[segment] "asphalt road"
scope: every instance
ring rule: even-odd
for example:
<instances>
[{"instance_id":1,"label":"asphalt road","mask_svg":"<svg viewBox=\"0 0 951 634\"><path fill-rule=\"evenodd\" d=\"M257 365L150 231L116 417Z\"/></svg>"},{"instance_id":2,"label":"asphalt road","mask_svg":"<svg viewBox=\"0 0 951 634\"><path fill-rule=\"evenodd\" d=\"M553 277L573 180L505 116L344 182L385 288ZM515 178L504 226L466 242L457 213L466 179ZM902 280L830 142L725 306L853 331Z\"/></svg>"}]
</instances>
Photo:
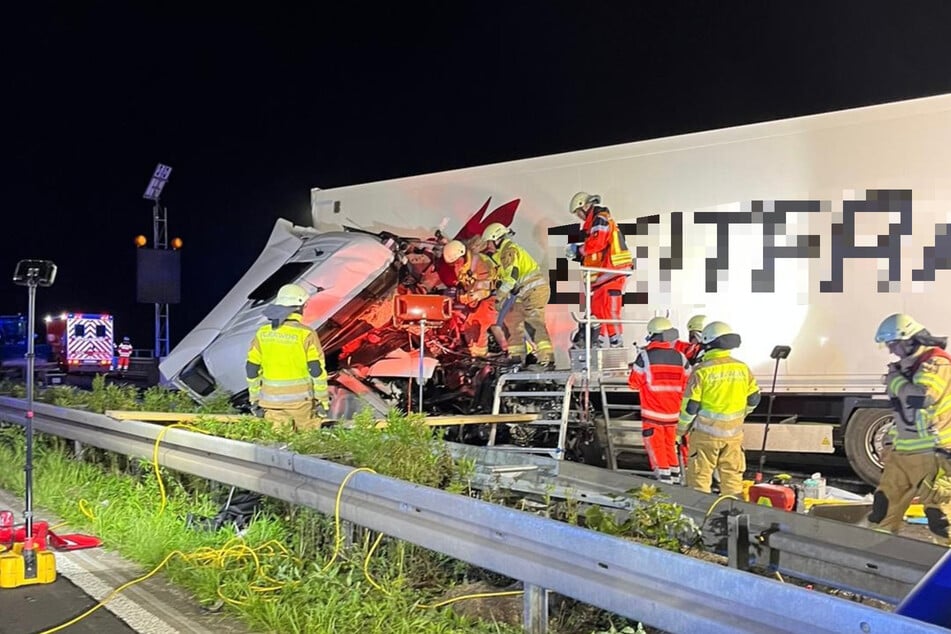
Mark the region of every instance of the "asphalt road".
<instances>
[{"instance_id":1,"label":"asphalt road","mask_svg":"<svg viewBox=\"0 0 951 634\"><path fill-rule=\"evenodd\" d=\"M55 582L48 584L38 584L0 590L0 634L38 634L73 619L96 604L95 600L63 576L58 576ZM101 608L62 631L71 634L124 634L137 632L110 612Z\"/></svg>"}]
</instances>

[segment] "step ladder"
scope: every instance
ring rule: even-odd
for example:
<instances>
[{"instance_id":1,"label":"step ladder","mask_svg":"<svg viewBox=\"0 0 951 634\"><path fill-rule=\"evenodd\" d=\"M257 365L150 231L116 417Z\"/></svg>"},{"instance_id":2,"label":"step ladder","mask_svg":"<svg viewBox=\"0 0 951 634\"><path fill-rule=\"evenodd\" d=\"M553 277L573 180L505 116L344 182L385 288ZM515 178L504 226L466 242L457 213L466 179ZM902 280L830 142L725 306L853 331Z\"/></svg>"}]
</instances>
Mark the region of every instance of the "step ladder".
<instances>
[{"instance_id":1,"label":"step ladder","mask_svg":"<svg viewBox=\"0 0 951 634\"><path fill-rule=\"evenodd\" d=\"M573 395L580 390L578 373L566 370L556 371L543 372L512 372L500 375L496 383L492 414L510 413L539 412L539 419L528 423L519 423L518 426L558 428L558 439L555 447L541 447L510 445L496 445L497 425L493 425L486 446L503 448L507 451L531 453L545 453L556 459L564 459L569 422L579 420L582 413L573 404Z\"/></svg>"},{"instance_id":2,"label":"step ladder","mask_svg":"<svg viewBox=\"0 0 951 634\"><path fill-rule=\"evenodd\" d=\"M623 453L643 453L642 425L639 414L640 408L636 398L627 383L627 372L614 370L600 372L593 380L600 395L601 415L604 421L607 467L611 470L618 471L618 456Z\"/></svg>"}]
</instances>

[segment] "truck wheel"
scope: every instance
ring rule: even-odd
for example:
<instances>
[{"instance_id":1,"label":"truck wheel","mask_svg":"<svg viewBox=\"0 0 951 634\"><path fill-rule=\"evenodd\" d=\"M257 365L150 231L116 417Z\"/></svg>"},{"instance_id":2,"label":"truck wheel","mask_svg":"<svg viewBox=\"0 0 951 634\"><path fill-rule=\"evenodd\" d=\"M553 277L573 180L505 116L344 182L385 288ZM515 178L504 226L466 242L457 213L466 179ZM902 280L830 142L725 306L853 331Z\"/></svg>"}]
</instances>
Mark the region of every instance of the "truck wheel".
<instances>
[{"instance_id":1,"label":"truck wheel","mask_svg":"<svg viewBox=\"0 0 951 634\"><path fill-rule=\"evenodd\" d=\"M848 421L844 438L845 451L849 462L855 473L872 486L878 485L883 467L883 441L894 422L891 410L874 408L859 408L854 411Z\"/></svg>"}]
</instances>

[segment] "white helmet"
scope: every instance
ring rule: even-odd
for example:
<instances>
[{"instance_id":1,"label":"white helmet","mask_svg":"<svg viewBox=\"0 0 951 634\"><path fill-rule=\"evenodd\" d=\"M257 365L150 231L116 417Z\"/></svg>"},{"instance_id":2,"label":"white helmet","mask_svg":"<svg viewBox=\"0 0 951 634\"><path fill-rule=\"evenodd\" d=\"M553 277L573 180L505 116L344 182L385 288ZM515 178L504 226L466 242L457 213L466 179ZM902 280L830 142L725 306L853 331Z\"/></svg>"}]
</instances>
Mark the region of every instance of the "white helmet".
<instances>
[{"instance_id":1,"label":"white helmet","mask_svg":"<svg viewBox=\"0 0 951 634\"><path fill-rule=\"evenodd\" d=\"M443 249L443 258L446 263L451 264L455 262L464 256L466 252L466 247L464 243L458 240L453 240L447 243Z\"/></svg>"},{"instance_id":2,"label":"white helmet","mask_svg":"<svg viewBox=\"0 0 951 634\"><path fill-rule=\"evenodd\" d=\"M274 304L280 306L293 307L302 306L309 300L309 295L305 289L296 284L286 284L279 289Z\"/></svg>"},{"instance_id":3,"label":"white helmet","mask_svg":"<svg viewBox=\"0 0 951 634\"><path fill-rule=\"evenodd\" d=\"M509 228L502 224L495 221L486 227L482 235L482 239L487 242L494 242L504 237L509 234Z\"/></svg>"},{"instance_id":4,"label":"white helmet","mask_svg":"<svg viewBox=\"0 0 951 634\"><path fill-rule=\"evenodd\" d=\"M600 195L590 195L586 192L581 191L575 194L571 199L569 206L569 212L575 214L589 203L596 204L600 204L601 200Z\"/></svg>"},{"instance_id":5,"label":"white helmet","mask_svg":"<svg viewBox=\"0 0 951 634\"><path fill-rule=\"evenodd\" d=\"M698 331L702 331L706 320L706 316L701 314L692 316L687 323L687 328L688 332Z\"/></svg>"},{"instance_id":6,"label":"white helmet","mask_svg":"<svg viewBox=\"0 0 951 634\"><path fill-rule=\"evenodd\" d=\"M703 330L701 336L701 342L705 349L711 349L716 348L729 350L739 347L741 342L741 338L727 323L720 321L713 321L706 325Z\"/></svg>"},{"instance_id":7,"label":"white helmet","mask_svg":"<svg viewBox=\"0 0 951 634\"><path fill-rule=\"evenodd\" d=\"M909 315L902 313L896 313L889 316L882 321L875 334L875 341L878 343L885 343L908 340L926 328Z\"/></svg>"}]
</instances>

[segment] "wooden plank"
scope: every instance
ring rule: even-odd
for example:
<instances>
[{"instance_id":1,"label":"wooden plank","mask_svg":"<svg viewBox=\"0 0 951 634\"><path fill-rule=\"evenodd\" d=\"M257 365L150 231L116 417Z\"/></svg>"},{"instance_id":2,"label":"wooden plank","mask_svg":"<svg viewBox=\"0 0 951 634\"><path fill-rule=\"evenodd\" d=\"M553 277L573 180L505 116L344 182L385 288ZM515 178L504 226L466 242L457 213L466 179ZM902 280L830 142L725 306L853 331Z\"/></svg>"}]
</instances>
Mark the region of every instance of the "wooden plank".
<instances>
[{"instance_id":1,"label":"wooden plank","mask_svg":"<svg viewBox=\"0 0 951 634\"><path fill-rule=\"evenodd\" d=\"M428 416L424 419L424 423L428 426L445 426L479 424L522 423L532 422L538 419L538 414L533 413L529 414L500 414L496 415L490 414L466 415L434 416ZM387 421L383 420L378 420L376 428L382 428L387 426Z\"/></svg>"},{"instance_id":2,"label":"wooden plank","mask_svg":"<svg viewBox=\"0 0 951 634\"><path fill-rule=\"evenodd\" d=\"M105 415L117 420L136 420L146 422L188 422L203 418L213 419L225 422L234 422L247 418L248 415L205 414L174 412L162 412L119 410L106 410ZM445 426L479 424L520 423L531 422L538 419L538 414L500 414L496 415L488 414L440 416L427 416L423 422L428 426ZM387 426L387 421L379 418L376 422L376 428L383 428ZM351 421L329 421L325 423L345 424Z\"/></svg>"},{"instance_id":3,"label":"wooden plank","mask_svg":"<svg viewBox=\"0 0 951 634\"><path fill-rule=\"evenodd\" d=\"M105 415L117 420L136 420L146 422L189 422L194 421L200 418L219 420L225 422L232 422L246 419L248 415L208 414L172 412L133 411L121 410L106 410Z\"/></svg>"}]
</instances>

